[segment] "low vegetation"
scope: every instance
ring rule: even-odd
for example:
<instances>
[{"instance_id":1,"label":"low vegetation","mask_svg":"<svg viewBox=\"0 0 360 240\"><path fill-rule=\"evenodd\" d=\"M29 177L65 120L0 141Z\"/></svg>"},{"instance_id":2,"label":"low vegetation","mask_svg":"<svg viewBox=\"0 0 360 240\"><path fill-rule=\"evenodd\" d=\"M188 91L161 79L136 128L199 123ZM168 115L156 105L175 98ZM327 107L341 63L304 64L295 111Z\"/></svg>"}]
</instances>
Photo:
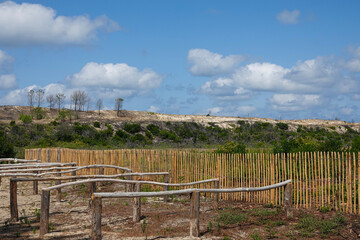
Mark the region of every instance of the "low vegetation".
<instances>
[{"instance_id":1,"label":"low vegetation","mask_svg":"<svg viewBox=\"0 0 360 240\"><path fill-rule=\"evenodd\" d=\"M339 133L332 128L308 127L300 126L293 132L286 123L278 123L274 125L264 122L256 122L252 123L240 121L231 128L222 128L213 123L206 126L193 122L165 122L148 123L144 124L125 122L119 126L97 121L87 124L73 121L76 117L74 111L66 110L61 110L55 120L48 124L38 124L32 120L46 118L41 108L34 108L30 115L21 114L17 123L13 121L9 124L0 124L1 154L8 156L23 156L23 148L42 147L62 147L95 149L128 148L211 148L220 153L271 152L276 153L283 153L317 151L360 151L360 133L345 125L347 130L343 133Z\"/></svg>"}]
</instances>

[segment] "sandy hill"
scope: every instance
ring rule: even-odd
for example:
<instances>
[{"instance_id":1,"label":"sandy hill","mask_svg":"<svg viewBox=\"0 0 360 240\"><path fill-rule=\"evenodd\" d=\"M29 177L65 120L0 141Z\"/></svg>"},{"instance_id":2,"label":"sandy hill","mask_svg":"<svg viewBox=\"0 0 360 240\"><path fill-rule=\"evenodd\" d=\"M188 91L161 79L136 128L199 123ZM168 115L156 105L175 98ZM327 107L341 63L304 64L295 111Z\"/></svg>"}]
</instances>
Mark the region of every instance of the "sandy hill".
<instances>
[{"instance_id":1,"label":"sandy hill","mask_svg":"<svg viewBox=\"0 0 360 240\"><path fill-rule=\"evenodd\" d=\"M156 113L150 112L121 110L121 114L118 118L116 111L110 110L102 110L99 115L98 111L78 112L79 119L75 121L82 123L93 123L94 121L105 122L110 124L117 125L126 122L153 123L160 122L195 122L204 125L215 124L220 127L225 128L231 128L238 123L239 120L245 121L250 123L259 122L267 122L273 124L281 122L289 125L290 130L296 130L299 125L310 127L322 127L336 129L336 131L341 132L346 131L347 126L355 130L360 132L360 123L349 123L344 121L334 120L307 119L297 120L277 120L266 118L231 117L210 116L200 115L180 115ZM7 123L13 120L18 121L20 113L30 114L30 108L25 106L0 106L0 122ZM47 116L46 119L38 120L34 120L35 123L48 123L55 120L58 115L58 111L56 109L42 108L46 112Z\"/></svg>"}]
</instances>

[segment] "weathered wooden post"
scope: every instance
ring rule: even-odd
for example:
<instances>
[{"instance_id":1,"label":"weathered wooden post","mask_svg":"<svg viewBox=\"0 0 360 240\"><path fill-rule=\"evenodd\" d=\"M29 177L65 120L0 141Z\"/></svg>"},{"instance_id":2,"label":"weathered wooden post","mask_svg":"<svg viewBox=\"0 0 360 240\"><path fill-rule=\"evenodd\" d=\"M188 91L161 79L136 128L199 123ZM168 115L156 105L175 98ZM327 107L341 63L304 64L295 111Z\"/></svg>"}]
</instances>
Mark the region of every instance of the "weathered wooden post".
<instances>
[{"instance_id":1,"label":"weathered wooden post","mask_svg":"<svg viewBox=\"0 0 360 240\"><path fill-rule=\"evenodd\" d=\"M193 191L190 195L190 200L191 204L190 209L190 237L199 237L200 235L199 219L200 205L200 195L199 191Z\"/></svg>"},{"instance_id":2,"label":"weathered wooden post","mask_svg":"<svg viewBox=\"0 0 360 240\"><path fill-rule=\"evenodd\" d=\"M104 167L99 167L99 175L104 175ZM100 181L98 184L99 187L103 185Z\"/></svg>"},{"instance_id":3,"label":"weathered wooden post","mask_svg":"<svg viewBox=\"0 0 360 240\"><path fill-rule=\"evenodd\" d=\"M293 217L292 200L292 187L293 189L292 183L287 183L289 184L285 185L284 196L284 205L285 215L288 219L289 218Z\"/></svg>"},{"instance_id":4,"label":"weathered wooden post","mask_svg":"<svg viewBox=\"0 0 360 240\"><path fill-rule=\"evenodd\" d=\"M216 210L218 210L219 202L219 193L212 193L214 194L213 199L214 197L213 202L213 208ZM219 189L219 180L214 182L214 187L215 189Z\"/></svg>"},{"instance_id":5,"label":"weathered wooden post","mask_svg":"<svg viewBox=\"0 0 360 240\"><path fill-rule=\"evenodd\" d=\"M101 226L101 221L102 205L102 201L101 197L95 197L93 194L91 198L92 200L92 230L91 239L94 240L100 240L102 239Z\"/></svg>"},{"instance_id":6,"label":"weathered wooden post","mask_svg":"<svg viewBox=\"0 0 360 240\"><path fill-rule=\"evenodd\" d=\"M90 182L89 185L90 198L92 195L92 194L96 192L96 182Z\"/></svg>"},{"instance_id":7,"label":"weathered wooden post","mask_svg":"<svg viewBox=\"0 0 360 240\"><path fill-rule=\"evenodd\" d=\"M133 184L126 184L126 191L129 192L133 192ZM126 179L129 180L133 180L133 177L131 176L127 176Z\"/></svg>"},{"instance_id":8,"label":"weathered wooden post","mask_svg":"<svg viewBox=\"0 0 360 240\"><path fill-rule=\"evenodd\" d=\"M169 174L165 174L164 177L164 183L169 183ZM168 196L166 196L168 195L164 196L164 202L167 202L168 200ZM163 190L166 191L168 191L168 186L164 186Z\"/></svg>"},{"instance_id":9,"label":"weathered wooden post","mask_svg":"<svg viewBox=\"0 0 360 240\"><path fill-rule=\"evenodd\" d=\"M133 209L133 222L138 222L140 221L141 213L141 197L136 197L134 198ZM136 183L135 186L135 191L137 192L141 192L141 185L140 183Z\"/></svg>"},{"instance_id":10,"label":"weathered wooden post","mask_svg":"<svg viewBox=\"0 0 360 240\"><path fill-rule=\"evenodd\" d=\"M47 232L48 234L49 224L49 218L50 200L50 191L44 191L43 189L41 197L40 222L40 237L44 236Z\"/></svg>"},{"instance_id":11,"label":"weathered wooden post","mask_svg":"<svg viewBox=\"0 0 360 240\"><path fill-rule=\"evenodd\" d=\"M10 179L10 212L11 216L10 221L18 221L18 213L17 196L17 181L15 181L12 179Z\"/></svg>"},{"instance_id":12,"label":"weathered wooden post","mask_svg":"<svg viewBox=\"0 0 360 240\"><path fill-rule=\"evenodd\" d=\"M61 202L61 188L57 188L56 191L56 200L57 202ZM60 163L61 161L61 154L60 149L58 149L57 162ZM57 185L61 184L61 180L56 180L55 183ZM56 175L59 177L61 177L61 173L60 173ZM61 172L61 170L57 170L57 172Z\"/></svg>"},{"instance_id":13,"label":"weathered wooden post","mask_svg":"<svg viewBox=\"0 0 360 240\"><path fill-rule=\"evenodd\" d=\"M36 195L38 194L38 181L33 181L33 194ZM42 160L41 157L41 150L39 147L38 152L37 159L41 161ZM35 170L34 173L38 174L37 170L36 172Z\"/></svg>"}]
</instances>

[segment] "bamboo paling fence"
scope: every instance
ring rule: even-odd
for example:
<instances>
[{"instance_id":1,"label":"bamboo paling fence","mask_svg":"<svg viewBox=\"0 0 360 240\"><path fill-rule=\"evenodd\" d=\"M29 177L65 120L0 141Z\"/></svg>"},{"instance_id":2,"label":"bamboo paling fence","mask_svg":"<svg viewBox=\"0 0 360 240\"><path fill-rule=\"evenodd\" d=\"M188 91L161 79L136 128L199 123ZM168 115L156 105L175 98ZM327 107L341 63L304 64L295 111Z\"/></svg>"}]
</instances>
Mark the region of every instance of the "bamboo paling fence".
<instances>
[{"instance_id":1,"label":"bamboo paling fence","mask_svg":"<svg viewBox=\"0 0 360 240\"><path fill-rule=\"evenodd\" d=\"M129 168L136 172L159 172L168 171L170 175L169 183L180 183L198 181L213 178L220 178L220 188L255 187L271 185L289 179L293 179L293 203L296 208L308 208L331 207L338 211L360 214L360 185L359 181L360 171L360 154L354 153L320 152L281 154L258 153L238 154L225 154L175 150L122 149L116 150L93 150L59 149L51 148L49 149L26 149L25 154L25 159L40 159L44 162L75 162L80 166L94 164L104 164L115 165ZM224 200L229 200L281 205L283 201L283 189L273 189L269 191L246 193L238 193L232 194L222 193L220 197ZM97 174L96 169L85 169L80 174ZM113 169L105 169L105 174L114 174ZM163 181L163 177L159 176L152 180ZM211 188L210 184L200 187Z\"/></svg>"}]
</instances>

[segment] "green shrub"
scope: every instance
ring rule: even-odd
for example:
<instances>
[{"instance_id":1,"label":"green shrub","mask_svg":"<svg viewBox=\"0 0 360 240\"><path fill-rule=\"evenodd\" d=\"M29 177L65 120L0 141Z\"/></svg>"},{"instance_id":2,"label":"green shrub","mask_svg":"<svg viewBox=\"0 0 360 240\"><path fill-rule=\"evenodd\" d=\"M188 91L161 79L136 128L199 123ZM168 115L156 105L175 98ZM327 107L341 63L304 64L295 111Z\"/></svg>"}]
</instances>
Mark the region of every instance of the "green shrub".
<instances>
[{"instance_id":1,"label":"green shrub","mask_svg":"<svg viewBox=\"0 0 360 240\"><path fill-rule=\"evenodd\" d=\"M46 117L46 113L41 107L38 107L34 108L31 112L31 116L36 119L39 120L44 119Z\"/></svg>"},{"instance_id":2,"label":"green shrub","mask_svg":"<svg viewBox=\"0 0 360 240\"><path fill-rule=\"evenodd\" d=\"M276 127L282 130L288 130L288 124L280 122L278 123L276 123Z\"/></svg>"},{"instance_id":3,"label":"green shrub","mask_svg":"<svg viewBox=\"0 0 360 240\"><path fill-rule=\"evenodd\" d=\"M157 126L153 124L150 124L146 126L147 130L149 130L151 133L152 134L155 136L158 136L160 132L160 128Z\"/></svg>"},{"instance_id":4,"label":"green shrub","mask_svg":"<svg viewBox=\"0 0 360 240\"><path fill-rule=\"evenodd\" d=\"M100 123L97 121L96 120L93 124L94 127L96 128L100 128Z\"/></svg>"},{"instance_id":5,"label":"green shrub","mask_svg":"<svg viewBox=\"0 0 360 240\"><path fill-rule=\"evenodd\" d=\"M11 158L15 157L15 153L13 144L11 144L11 143L3 131L0 131L0 158Z\"/></svg>"},{"instance_id":6,"label":"green shrub","mask_svg":"<svg viewBox=\"0 0 360 240\"><path fill-rule=\"evenodd\" d=\"M129 139L129 134L128 134L122 130L120 129L118 130L117 130L113 138L116 141L120 141L122 142L127 141L128 137Z\"/></svg>"},{"instance_id":7,"label":"green shrub","mask_svg":"<svg viewBox=\"0 0 360 240\"><path fill-rule=\"evenodd\" d=\"M246 153L246 149L245 145L240 143L234 142L228 142L218 148L215 152L220 153Z\"/></svg>"},{"instance_id":8,"label":"green shrub","mask_svg":"<svg viewBox=\"0 0 360 240\"><path fill-rule=\"evenodd\" d=\"M136 134L135 135L130 137L130 141L133 142L146 142L146 140L145 136L141 135L143 134L138 133Z\"/></svg>"},{"instance_id":9,"label":"green shrub","mask_svg":"<svg viewBox=\"0 0 360 240\"><path fill-rule=\"evenodd\" d=\"M31 123L32 121L32 117L29 115L24 115L22 112L19 117L19 121L20 120L25 124Z\"/></svg>"},{"instance_id":10,"label":"green shrub","mask_svg":"<svg viewBox=\"0 0 360 240\"><path fill-rule=\"evenodd\" d=\"M122 128L127 132L133 134L137 133L141 131L141 127L139 123L135 123L133 124L129 123L125 123L124 127Z\"/></svg>"}]
</instances>

